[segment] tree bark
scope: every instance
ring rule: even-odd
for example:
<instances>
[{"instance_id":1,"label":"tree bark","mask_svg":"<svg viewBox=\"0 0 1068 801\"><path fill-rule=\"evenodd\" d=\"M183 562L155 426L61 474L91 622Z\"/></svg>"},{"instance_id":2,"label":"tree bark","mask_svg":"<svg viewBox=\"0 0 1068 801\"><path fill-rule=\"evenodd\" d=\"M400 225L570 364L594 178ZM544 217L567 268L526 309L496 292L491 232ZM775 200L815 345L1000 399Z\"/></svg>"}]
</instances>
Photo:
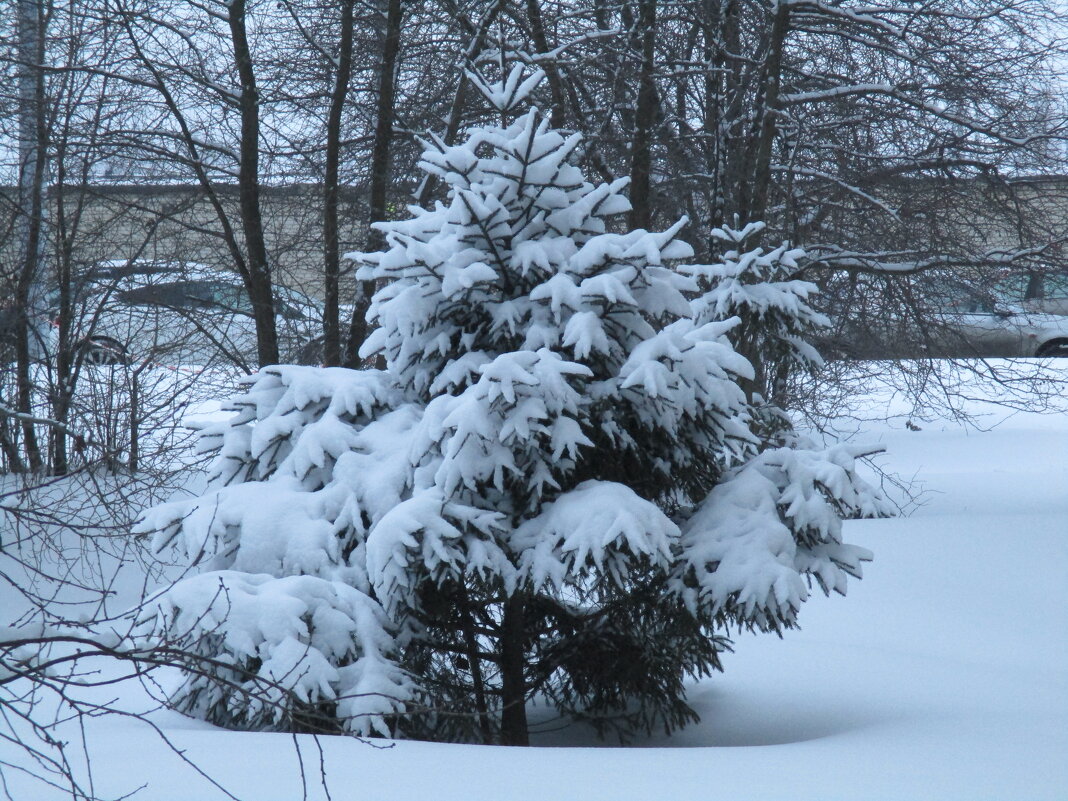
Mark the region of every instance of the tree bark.
<instances>
[{"instance_id":1,"label":"tree bark","mask_svg":"<svg viewBox=\"0 0 1068 801\"><path fill-rule=\"evenodd\" d=\"M17 446L8 426L8 421L6 417L0 416L0 451L6 459L8 470L13 473L23 473L26 469ZM0 541L0 549L2 549L2 541ZM0 462L0 467L2 467L2 462Z\"/></svg>"},{"instance_id":2,"label":"tree bark","mask_svg":"<svg viewBox=\"0 0 1068 801\"><path fill-rule=\"evenodd\" d=\"M147 362L136 369L130 371L129 378L129 435L130 439L129 448L128 469L131 475L136 474L140 466L140 418L141 410L140 387L140 376L141 372L147 364Z\"/></svg>"},{"instance_id":3,"label":"tree bark","mask_svg":"<svg viewBox=\"0 0 1068 801\"><path fill-rule=\"evenodd\" d=\"M767 209L768 185L770 181L772 148L777 128L783 49L789 21L789 4L777 2L771 22L754 118L754 134L749 146L748 168L744 175L739 212L742 223L763 221Z\"/></svg>"},{"instance_id":4,"label":"tree bark","mask_svg":"<svg viewBox=\"0 0 1068 801\"><path fill-rule=\"evenodd\" d=\"M74 323L74 253L86 200L92 164L91 159L83 159L77 176L78 186L73 203L68 205L68 157L75 120L83 108L83 95L72 91L70 75L65 75L57 93L62 100L62 124L57 118L52 122L55 172L53 180L55 261L55 288L58 293L58 307L55 321L57 337L55 353L55 377L51 391L52 418L64 426L68 424L77 377L78 366L72 339ZM50 435L50 465L53 476L66 475L69 470L68 433L61 427L52 427ZM92 147L97 144L100 133L103 109L108 99L110 81L105 78L94 100L91 122L85 141ZM73 63L77 58L77 39L69 43L68 62Z\"/></svg>"},{"instance_id":5,"label":"tree bark","mask_svg":"<svg viewBox=\"0 0 1068 801\"><path fill-rule=\"evenodd\" d=\"M43 191L47 148L45 140L43 58L43 13L38 0L18 0L19 114L19 181L17 222L21 261L16 288L15 306L18 313L15 342L17 410L30 416L33 412L33 384L30 368L31 310L35 285L38 279L44 206ZM43 462L34 424L24 419L22 425L24 451L29 469L36 472L42 468Z\"/></svg>"},{"instance_id":6,"label":"tree bark","mask_svg":"<svg viewBox=\"0 0 1068 801\"><path fill-rule=\"evenodd\" d=\"M58 147L57 160L55 203L58 251L56 262L56 284L58 291L59 306L56 319L58 344L56 350L56 376L52 396L52 417L62 423L67 425L73 391L74 353L70 339L73 317L72 279L73 235L68 224L66 201L65 145ZM65 475L69 469L66 433L59 428L51 430L51 468L53 475Z\"/></svg>"},{"instance_id":7,"label":"tree bark","mask_svg":"<svg viewBox=\"0 0 1068 801\"><path fill-rule=\"evenodd\" d=\"M541 65L549 88L551 107L550 124L555 129L563 129L566 123L566 116L565 93L559 68L554 60L550 60ZM527 0L526 6L532 41L539 54L548 54L550 50L546 34L539 0Z\"/></svg>"},{"instance_id":8,"label":"tree bark","mask_svg":"<svg viewBox=\"0 0 1068 801\"><path fill-rule=\"evenodd\" d=\"M502 712L500 738L500 745L529 746L529 736L525 706L526 698L525 663L525 595L517 593L506 601L501 626L501 682Z\"/></svg>"},{"instance_id":9,"label":"tree bark","mask_svg":"<svg viewBox=\"0 0 1068 801\"><path fill-rule=\"evenodd\" d=\"M477 637L475 632L473 612L466 587L461 585L461 609L463 633L470 669L480 731L485 745L492 745L492 728L490 723L485 684L482 668L482 661L479 651Z\"/></svg>"},{"instance_id":10,"label":"tree bark","mask_svg":"<svg viewBox=\"0 0 1068 801\"><path fill-rule=\"evenodd\" d=\"M703 131L705 139L706 169L710 177L712 198L708 230L724 225L726 199L724 183L726 179L724 164L725 144L723 140L727 133L723 128L726 78L725 79L727 27L728 22L734 15L733 0L704 0L702 10L703 59L708 65L704 77L704 100ZM706 246L711 253L713 241L709 235Z\"/></svg>"},{"instance_id":11,"label":"tree bark","mask_svg":"<svg viewBox=\"0 0 1068 801\"><path fill-rule=\"evenodd\" d=\"M470 39L464 55L464 62L459 67L459 73L443 140L447 146L454 144L461 125L466 98L467 78L462 69L466 64L473 63L482 46L482 42L492 24L501 12L504 0L492 4L480 20L478 26L465 25L465 29ZM416 203L424 207L428 204L437 186L437 177L427 174L416 196ZM466 18L461 18L461 22Z\"/></svg>"},{"instance_id":12,"label":"tree bark","mask_svg":"<svg viewBox=\"0 0 1068 801\"><path fill-rule=\"evenodd\" d=\"M246 19L246 0L232 0L229 6L228 20L234 52L234 58L241 91L239 101L241 122L239 175L238 179L241 217L245 237L247 258L247 286L257 330L257 355L260 366L277 363L279 356L270 267L264 237L260 202L259 165L260 146L259 137L259 97L247 34Z\"/></svg>"},{"instance_id":13,"label":"tree bark","mask_svg":"<svg viewBox=\"0 0 1068 801\"><path fill-rule=\"evenodd\" d=\"M252 288L255 281L244 253L241 248L236 231L217 189L210 176L197 139L180 103L169 87L160 66L151 58L142 45L141 37L133 24L136 14L122 13L118 19L136 58L152 77L151 88L158 92L167 110L179 128L179 138L186 150L186 158L182 160L192 169L198 182L214 212L219 224L219 234L251 298ZM257 327L257 342L261 337L259 319L254 317ZM274 319L272 315L270 322L273 329Z\"/></svg>"},{"instance_id":14,"label":"tree bark","mask_svg":"<svg viewBox=\"0 0 1068 801\"><path fill-rule=\"evenodd\" d=\"M340 262L338 224L338 189L342 115L351 77L353 42L353 25L355 0L341 0L340 39L335 78L327 124L323 223L324 239L324 283L325 297L324 320L324 363L328 366L340 366L342 353L339 314L340 292Z\"/></svg>"},{"instance_id":15,"label":"tree bark","mask_svg":"<svg viewBox=\"0 0 1068 801\"><path fill-rule=\"evenodd\" d=\"M400 31L403 15L401 0L387 0L386 28L384 32L379 79L375 138L372 152L369 224L386 219L387 189L391 174L391 146L395 115L396 68L400 47ZM344 365L355 368L360 366L359 350L369 332L366 316L375 287L374 282L366 281L360 285L350 325ZM365 250L370 251L380 248L384 241L383 235L372 227L368 229Z\"/></svg>"},{"instance_id":16,"label":"tree bark","mask_svg":"<svg viewBox=\"0 0 1068 801\"><path fill-rule=\"evenodd\" d=\"M650 227L652 214L651 189L651 148L656 117L656 90L654 76L656 9L656 0L641 0L637 23L641 46L641 62L634 128L631 150L630 199L632 207L628 222L630 229Z\"/></svg>"}]
</instances>

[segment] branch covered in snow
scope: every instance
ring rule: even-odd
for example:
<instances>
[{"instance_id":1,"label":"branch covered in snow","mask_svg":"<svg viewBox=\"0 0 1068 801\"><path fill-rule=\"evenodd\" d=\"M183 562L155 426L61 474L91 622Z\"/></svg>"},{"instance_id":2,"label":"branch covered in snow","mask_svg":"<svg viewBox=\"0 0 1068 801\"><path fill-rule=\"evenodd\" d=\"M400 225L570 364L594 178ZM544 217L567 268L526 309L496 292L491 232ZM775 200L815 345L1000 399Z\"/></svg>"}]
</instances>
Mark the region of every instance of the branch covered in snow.
<instances>
[{"instance_id":1,"label":"branch covered in snow","mask_svg":"<svg viewBox=\"0 0 1068 801\"><path fill-rule=\"evenodd\" d=\"M681 551L671 588L695 614L703 613L763 629L777 630L795 625L800 606L808 597L808 580L814 578L825 593L833 591L845 596L848 577L861 578L861 564L872 559L871 551L842 542L842 519L889 517L896 511L881 492L857 474L854 452L844 446L822 451L782 448L768 450L726 476L682 526Z\"/></svg>"}]
</instances>

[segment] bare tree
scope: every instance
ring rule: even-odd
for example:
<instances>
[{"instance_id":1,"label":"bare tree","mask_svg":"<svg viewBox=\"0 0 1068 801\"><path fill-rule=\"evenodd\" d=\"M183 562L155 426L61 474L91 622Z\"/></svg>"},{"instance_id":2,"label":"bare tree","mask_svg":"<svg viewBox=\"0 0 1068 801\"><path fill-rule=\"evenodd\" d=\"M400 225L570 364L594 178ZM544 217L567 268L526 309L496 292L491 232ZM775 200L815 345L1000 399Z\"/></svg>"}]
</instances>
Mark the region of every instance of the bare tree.
<instances>
[{"instance_id":1,"label":"bare tree","mask_svg":"<svg viewBox=\"0 0 1068 801\"><path fill-rule=\"evenodd\" d=\"M261 203L261 93L257 83L253 49L248 33L248 5L244 2L201 6L180 3L169 8L122 1L114 12L124 32L135 69L117 73L115 77L150 90L158 110L152 116L142 115L153 124L132 132L127 146L138 150L146 157L164 158L172 180L177 176L194 178L216 214L217 226L212 233L223 242L236 272L240 273L251 301L257 332L257 356L260 364L277 363L279 356L271 273L264 233ZM214 134L213 112L236 129L230 142L219 141ZM239 199L237 212L228 209L220 176L236 183ZM193 31L179 30L166 19L168 12L191 23ZM234 86L226 75L231 71L238 76ZM110 65L100 69L111 73Z\"/></svg>"},{"instance_id":2,"label":"bare tree","mask_svg":"<svg viewBox=\"0 0 1068 801\"><path fill-rule=\"evenodd\" d=\"M340 32L337 57L337 65L326 130L325 175L323 222L325 297L324 330L324 363L329 366L340 364L342 354L339 312L341 275L338 227L338 186L341 149L343 108L347 99L352 69L354 12L355 0L340 0Z\"/></svg>"},{"instance_id":3,"label":"bare tree","mask_svg":"<svg viewBox=\"0 0 1068 801\"><path fill-rule=\"evenodd\" d=\"M396 111L395 99L396 95L397 63L401 45L400 35L403 16L401 0L386 0L386 16L382 39L381 63L379 67L374 142L371 159L369 223L384 220L386 215L387 187L392 176L391 157ZM346 347L345 364L350 367L358 367L360 363L359 349L367 335L366 313L374 287L373 282L361 282L357 290L357 300L353 310ZM375 249L382 246L384 239L376 230L370 229L366 245L367 249Z\"/></svg>"},{"instance_id":4,"label":"bare tree","mask_svg":"<svg viewBox=\"0 0 1068 801\"><path fill-rule=\"evenodd\" d=\"M32 412L32 384L30 374L30 327L27 315L39 275L38 267L44 214L44 188L46 161L44 76L43 72L45 15L42 4L36 0L18 0L18 76L19 96L18 137L19 145L18 194L16 224L20 267L15 285L15 311L18 316L15 328L15 342L17 401L19 410L26 415ZM33 424L23 422L22 430L28 467L34 471L42 469L42 457Z\"/></svg>"}]
</instances>

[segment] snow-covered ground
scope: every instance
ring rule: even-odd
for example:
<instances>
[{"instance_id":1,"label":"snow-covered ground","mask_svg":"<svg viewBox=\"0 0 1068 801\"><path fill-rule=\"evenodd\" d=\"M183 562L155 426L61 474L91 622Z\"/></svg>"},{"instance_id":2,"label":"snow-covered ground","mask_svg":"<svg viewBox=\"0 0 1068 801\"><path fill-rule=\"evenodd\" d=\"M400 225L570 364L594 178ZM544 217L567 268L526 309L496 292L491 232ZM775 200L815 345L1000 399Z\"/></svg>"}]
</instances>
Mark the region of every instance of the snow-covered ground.
<instances>
[{"instance_id":1,"label":"snow-covered ground","mask_svg":"<svg viewBox=\"0 0 1068 801\"><path fill-rule=\"evenodd\" d=\"M985 412L982 430L942 420L922 421L918 431L905 427L905 416L859 425L859 439L886 444L883 468L913 480L922 495L907 517L849 523L846 540L871 548L876 556L863 581L851 583L848 599L815 597L801 612L802 628L783 637L740 635L724 672L692 688L691 699L703 722L672 737L655 736L626 749L599 743L586 731L548 720L529 750L400 742L384 748L340 738L312 738L221 731L161 710L150 717L190 762L243 801L394 799L511 801L521 799L786 799L790 801L848 799L1068 799L1068 414L1010 413L976 403L970 411ZM88 722L87 737L96 793L115 796L145 786L136 797L150 801L207 801L228 796L184 763L148 725L133 719L106 717ZM64 798L5 768L8 793L18 801ZM857 405L873 419L882 418L894 400L878 393ZM142 696L134 689L108 688L134 707ZM0 761L22 759L14 746L0 742Z\"/></svg>"}]
</instances>

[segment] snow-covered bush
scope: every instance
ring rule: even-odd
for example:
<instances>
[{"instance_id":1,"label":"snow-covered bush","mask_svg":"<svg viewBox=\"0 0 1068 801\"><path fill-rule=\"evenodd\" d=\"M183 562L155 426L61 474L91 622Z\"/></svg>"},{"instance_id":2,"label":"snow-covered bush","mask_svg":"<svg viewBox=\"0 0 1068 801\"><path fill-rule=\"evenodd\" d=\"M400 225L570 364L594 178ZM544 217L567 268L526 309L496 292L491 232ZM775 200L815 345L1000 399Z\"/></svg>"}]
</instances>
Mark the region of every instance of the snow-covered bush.
<instances>
[{"instance_id":1,"label":"snow-covered bush","mask_svg":"<svg viewBox=\"0 0 1068 801\"><path fill-rule=\"evenodd\" d=\"M742 382L755 374L727 337L740 320L710 313L727 278L683 264L693 251L679 238L685 219L664 232L613 230L613 220L628 209L623 180L593 186L572 162L581 139L551 130L538 110L474 132L459 146L429 141L421 166L448 185L447 202L411 210L409 220L379 224L389 243L384 253L360 254L360 278L382 282L368 313L376 328L361 354L384 356L385 371L272 367L260 371L231 405L233 418L202 430L201 444L217 454L213 480L205 495L156 508L138 526L161 546L174 545L206 570L159 595L143 620L151 632L221 654L217 671L192 674L174 700L183 710L228 725L283 726L312 709L357 732L392 730L406 736L526 743L525 703L536 696L603 729L675 728L695 718L685 702L684 679L720 668L724 624L775 630L793 625L810 580L840 592L870 554L841 542L841 518L886 514L886 503L857 474L849 450L761 449ZM505 118L523 84L517 70L500 84L478 83ZM287 691L279 696L255 694L249 682Z\"/></svg>"}]
</instances>

